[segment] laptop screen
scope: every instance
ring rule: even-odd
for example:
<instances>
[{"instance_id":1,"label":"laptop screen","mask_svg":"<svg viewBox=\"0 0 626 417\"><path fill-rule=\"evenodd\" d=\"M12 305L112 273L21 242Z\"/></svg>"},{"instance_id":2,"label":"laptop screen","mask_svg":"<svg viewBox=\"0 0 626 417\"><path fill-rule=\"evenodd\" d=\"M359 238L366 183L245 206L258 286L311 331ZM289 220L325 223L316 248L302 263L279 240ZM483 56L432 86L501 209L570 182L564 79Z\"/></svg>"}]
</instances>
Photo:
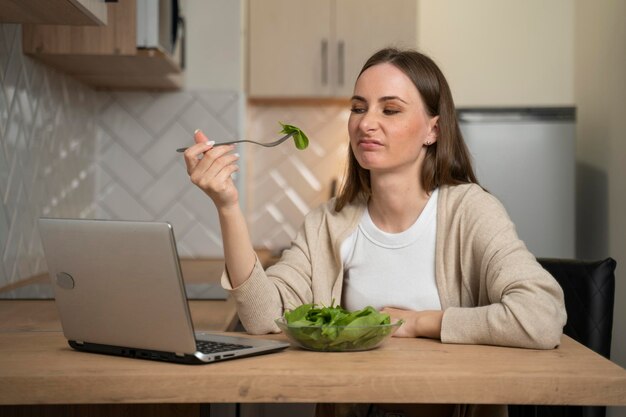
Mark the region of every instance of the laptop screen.
<instances>
[{"instance_id":1,"label":"laptop screen","mask_svg":"<svg viewBox=\"0 0 626 417\"><path fill-rule=\"evenodd\" d=\"M196 349L196 343L177 254L173 230L170 224L160 222L60 219L44 219L39 220L39 227L51 281L65 336L69 340L119 346L132 346L140 348L186 353L193 353Z\"/></svg>"}]
</instances>

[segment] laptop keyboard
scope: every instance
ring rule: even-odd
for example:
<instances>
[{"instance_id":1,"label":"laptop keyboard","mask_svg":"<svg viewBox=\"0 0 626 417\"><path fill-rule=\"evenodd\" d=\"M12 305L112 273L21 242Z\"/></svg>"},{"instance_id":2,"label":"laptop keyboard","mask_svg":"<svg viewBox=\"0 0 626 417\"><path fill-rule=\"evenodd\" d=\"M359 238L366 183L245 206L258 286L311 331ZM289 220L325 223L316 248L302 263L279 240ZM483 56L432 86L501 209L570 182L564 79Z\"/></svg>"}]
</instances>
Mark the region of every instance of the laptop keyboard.
<instances>
[{"instance_id":1,"label":"laptop keyboard","mask_svg":"<svg viewBox=\"0 0 626 417\"><path fill-rule=\"evenodd\" d=\"M226 343L210 341L196 341L197 345L197 351L207 354L231 351L241 349L250 348L253 346Z\"/></svg>"}]
</instances>

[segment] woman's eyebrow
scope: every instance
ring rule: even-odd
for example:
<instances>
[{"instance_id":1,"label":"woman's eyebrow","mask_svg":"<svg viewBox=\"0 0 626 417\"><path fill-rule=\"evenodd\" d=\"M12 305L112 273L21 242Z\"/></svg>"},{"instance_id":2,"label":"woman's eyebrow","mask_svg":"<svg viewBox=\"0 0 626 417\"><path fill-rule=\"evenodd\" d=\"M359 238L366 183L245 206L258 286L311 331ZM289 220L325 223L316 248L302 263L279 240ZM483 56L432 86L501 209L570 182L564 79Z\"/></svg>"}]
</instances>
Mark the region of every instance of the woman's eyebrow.
<instances>
[{"instance_id":1,"label":"woman's eyebrow","mask_svg":"<svg viewBox=\"0 0 626 417\"><path fill-rule=\"evenodd\" d=\"M386 101L397 100L407 104L407 102L401 98L397 96L384 96L379 99L380 102Z\"/></svg>"},{"instance_id":2,"label":"woman's eyebrow","mask_svg":"<svg viewBox=\"0 0 626 417\"><path fill-rule=\"evenodd\" d=\"M397 96L384 96L377 100L380 102L390 101L393 100L397 100L407 104L407 102L401 98ZM352 102L353 101L358 101L366 103L367 101L364 97L356 95L355 95L351 97Z\"/></svg>"},{"instance_id":3,"label":"woman's eyebrow","mask_svg":"<svg viewBox=\"0 0 626 417\"><path fill-rule=\"evenodd\" d=\"M351 101L354 101L367 102L367 101L364 97L356 95L355 95L351 97Z\"/></svg>"}]
</instances>

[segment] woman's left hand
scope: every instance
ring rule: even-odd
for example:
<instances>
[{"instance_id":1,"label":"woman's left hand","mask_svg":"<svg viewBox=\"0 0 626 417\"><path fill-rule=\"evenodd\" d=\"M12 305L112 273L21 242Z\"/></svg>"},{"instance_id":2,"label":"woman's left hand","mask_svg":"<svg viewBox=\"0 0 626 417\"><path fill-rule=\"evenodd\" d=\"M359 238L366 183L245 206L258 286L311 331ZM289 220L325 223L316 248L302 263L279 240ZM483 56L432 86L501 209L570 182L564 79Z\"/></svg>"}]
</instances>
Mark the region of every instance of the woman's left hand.
<instances>
[{"instance_id":1,"label":"woman's left hand","mask_svg":"<svg viewBox=\"0 0 626 417\"><path fill-rule=\"evenodd\" d=\"M439 310L434 310L416 311L406 310L389 307L385 307L381 311L390 315L392 324L401 318L404 322L394 334L395 337L423 337L436 339L440 339L441 335L441 326L443 315L443 311Z\"/></svg>"}]
</instances>

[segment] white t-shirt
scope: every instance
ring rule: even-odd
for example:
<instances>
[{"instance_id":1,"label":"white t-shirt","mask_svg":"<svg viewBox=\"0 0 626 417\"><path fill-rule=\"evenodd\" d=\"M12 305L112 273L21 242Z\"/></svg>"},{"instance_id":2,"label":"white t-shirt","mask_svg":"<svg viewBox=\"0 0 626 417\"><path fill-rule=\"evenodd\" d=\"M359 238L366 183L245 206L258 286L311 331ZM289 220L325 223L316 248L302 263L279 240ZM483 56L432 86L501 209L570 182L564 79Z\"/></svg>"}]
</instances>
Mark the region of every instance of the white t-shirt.
<instances>
[{"instance_id":1,"label":"white t-shirt","mask_svg":"<svg viewBox=\"0 0 626 417\"><path fill-rule=\"evenodd\" d=\"M417 311L424 310L440 310L441 306L435 280L435 254L437 199L438 188L431 195L421 214L412 226L400 233L388 233L381 230L374 224L367 209L364 213L357 228L341 245L340 251L344 269L344 280L341 305L351 311L361 309L369 305L377 309L392 307Z\"/></svg>"}]
</instances>

